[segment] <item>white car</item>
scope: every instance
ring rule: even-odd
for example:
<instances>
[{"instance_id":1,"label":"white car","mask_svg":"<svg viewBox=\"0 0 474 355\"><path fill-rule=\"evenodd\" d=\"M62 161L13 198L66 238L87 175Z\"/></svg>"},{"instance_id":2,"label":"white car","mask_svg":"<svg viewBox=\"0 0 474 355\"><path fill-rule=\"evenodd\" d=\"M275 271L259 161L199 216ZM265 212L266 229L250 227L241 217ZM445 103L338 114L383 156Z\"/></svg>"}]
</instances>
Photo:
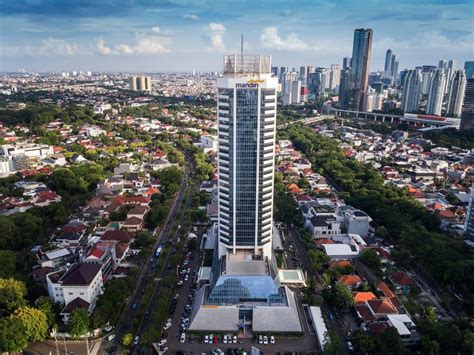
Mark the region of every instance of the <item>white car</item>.
<instances>
[{"instance_id":1,"label":"white car","mask_svg":"<svg viewBox=\"0 0 474 355\"><path fill-rule=\"evenodd\" d=\"M110 334L107 338L108 341L110 341L114 339L115 338L115 334Z\"/></svg>"},{"instance_id":2,"label":"white car","mask_svg":"<svg viewBox=\"0 0 474 355\"><path fill-rule=\"evenodd\" d=\"M164 328L162 329L166 330L170 328L172 324L169 322L167 322L164 326Z\"/></svg>"},{"instance_id":3,"label":"white car","mask_svg":"<svg viewBox=\"0 0 474 355\"><path fill-rule=\"evenodd\" d=\"M272 334L272 336L270 336L270 342L271 344L275 344L275 338Z\"/></svg>"},{"instance_id":4,"label":"white car","mask_svg":"<svg viewBox=\"0 0 474 355\"><path fill-rule=\"evenodd\" d=\"M262 335L259 335L259 341L258 339L259 344L263 344L263 339Z\"/></svg>"},{"instance_id":5,"label":"white car","mask_svg":"<svg viewBox=\"0 0 474 355\"><path fill-rule=\"evenodd\" d=\"M180 342L181 343L185 343L185 339L186 339L185 333L181 333Z\"/></svg>"},{"instance_id":6,"label":"white car","mask_svg":"<svg viewBox=\"0 0 474 355\"><path fill-rule=\"evenodd\" d=\"M223 339L223 343L226 344L227 344L227 335L224 335Z\"/></svg>"},{"instance_id":7,"label":"white car","mask_svg":"<svg viewBox=\"0 0 474 355\"><path fill-rule=\"evenodd\" d=\"M136 345L134 346L138 345L140 338L139 336L135 336L133 343L133 345Z\"/></svg>"},{"instance_id":8,"label":"white car","mask_svg":"<svg viewBox=\"0 0 474 355\"><path fill-rule=\"evenodd\" d=\"M207 344L209 339L208 340L208 335L206 335L204 339L204 343Z\"/></svg>"},{"instance_id":9,"label":"white car","mask_svg":"<svg viewBox=\"0 0 474 355\"><path fill-rule=\"evenodd\" d=\"M233 337L233 342L234 344L237 343L237 337L235 334Z\"/></svg>"},{"instance_id":10,"label":"white car","mask_svg":"<svg viewBox=\"0 0 474 355\"><path fill-rule=\"evenodd\" d=\"M158 346L160 346L164 345L167 341L166 339L162 339L159 343L158 341Z\"/></svg>"},{"instance_id":11,"label":"white car","mask_svg":"<svg viewBox=\"0 0 474 355\"><path fill-rule=\"evenodd\" d=\"M266 346L268 343L268 337L266 336L264 336L263 341Z\"/></svg>"}]
</instances>

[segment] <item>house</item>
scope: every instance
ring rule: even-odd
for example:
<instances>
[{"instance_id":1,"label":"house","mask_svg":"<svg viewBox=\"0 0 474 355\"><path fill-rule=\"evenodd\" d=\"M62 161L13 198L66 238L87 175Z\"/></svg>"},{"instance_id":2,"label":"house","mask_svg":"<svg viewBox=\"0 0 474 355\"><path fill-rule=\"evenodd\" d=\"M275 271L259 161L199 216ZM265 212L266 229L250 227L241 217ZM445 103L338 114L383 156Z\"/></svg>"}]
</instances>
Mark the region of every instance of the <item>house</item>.
<instances>
[{"instance_id":1,"label":"house","mask_svg":"<svg viewBox=\"0 0 474 355\"><path fill-rule=\"evenodd\" d=\"M107 230L101 238L101 241L113 241L129 243L133 241L133 237L132 236L128 231L122 230Z\"/></svg>"},{"instance_id":2,"label":"house","mask_svg":"<svg viewBox=\"0 0 474 355\"><path fill-rule=\"evenodd\" d=\"M409 288L416 285L415 281L405 272L401 271L397 271L399 272L392 272L388 274L388 277L391 282L395 285L397 289L401 289L404 293L408 293L409 292Z\"/></svg>"},{"instance_id":3,"label":"house","mask_svg":"<svg viewBox=\"0 0 474 355\"><path fill-rule=\"evenodd\" d=\"M74 259L74 256L69 249L65 248L57 249L45 253L41 255L41 257L37 262L43 267L49 267L53 270L58 270Z\"/></svg>"},{"instance_id":4,"label":"house","mask_svg":"<svg viewBox=\"0 0 474 355\"><path fill-rule=\"evenodd\" d=\"M52 273L47 275L47 286L49 295L53 303L59 303L64 305L65 307L61 313L66 323L72 307L66 308L70 303L75 302L73 305L87 306L87 309L90 314L95 306L98 296L103 293L103 284L101 266L97 264L89 263L76 263L67 270ZM77 300L78 298L83 301Z\"/></svg>"},{"instance_id":5,"label":"house","mask_svg":"<svg viewBox=\"0 0 474 355\"><path fill-rule=\"evenodd\" d=\"M357 292L353 294L354 298L355 304L365 304L366 301L372 300L377 298L375 294L372 292Z\"/></svg>"},{"instance_id":6,"label":"house","mask_svg":"<svg viewBox=\"0 0 474 355\"><path fill-rule=\"evenodd\" d=\"M360 286L362 283L362 279L357 275L342 275L337 278L337 280L338 282L344 285L350 289L356 288Z\"/></svg>"},{"instance_id":7,"label":"house","mask_svg":"<svg viewBox=\"0 0 474 355\"><path fill-rule=\"evenodd\" d=\"M144 220L146 215L148 212L150 208L147 206L139 205L137 206L136 206L129 211L127 215L128 218L135 217Z\"/></svg>"},{"instance_id":8,"label":"house","mask_svg":"<svg viewBox=\"0 0 474 355\"><path fill-rule=\"evenodd\" d=\"M341 223L337 219L335 215L332 214L328 215L315 215L305 220L305 227L311 231L313 237L329 235L337 234L341 234Z\"/></svg>"},{"instance_id":9,"label":"house","mask_svg":"<svg viewBox=\"0 0 474 355\"><path fill-rule=\"evenodd\" d=\"M347 233L360 235L362 237L367 237L369 230L369 226L371 219L366 213L360 210L355 209L350 206L347 206L352 208L343 210L344 220L344 225Z\"/></svg>"},{"instance_id":10,"label":"house","mask_svg":"<svg viewBox=\"0 0 474 355\"><path fill-rule=\"evenodd\" d=\"M411 319L408 314L387 314L388 321L387 322L389 326L394 327L397 331L402 341L406 345L414 345L420 340L420 336L417 331L415 323Z\"/></svg>"},{"instance_id":11,"label":"house","mask_svg":"<svg viewBox=\"0 0 474 355\"><path fill-rule=\"evenodd\" d=\"M142 230L144 226L144 220L140 218L136 217L128 217L122 225L123 228L133 233L135 233Z\"/></svg>"},{"instance_id":12,"label":"house","mask_svg":"<svg viewBox=\"0 0 474 355\"><path fill-rule=\"evenodd\" d=\"M365 302L373 316L378 319L379 318L385 317L389 314L398 314L397 308L395 307L389 299L372 299Z\"/></svg>"}]
</instances>

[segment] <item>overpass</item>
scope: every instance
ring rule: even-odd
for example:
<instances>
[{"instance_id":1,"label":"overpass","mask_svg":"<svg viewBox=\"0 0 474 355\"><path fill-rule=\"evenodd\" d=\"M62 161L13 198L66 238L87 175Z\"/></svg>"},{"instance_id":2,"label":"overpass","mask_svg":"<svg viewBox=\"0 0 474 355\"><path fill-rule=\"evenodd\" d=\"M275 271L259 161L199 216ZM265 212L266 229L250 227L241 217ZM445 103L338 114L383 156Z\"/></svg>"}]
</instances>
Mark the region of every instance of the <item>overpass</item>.
<instances>
[{"instance_id":1,"label":"overpass","mask_svg":"<svg viewBox=\"0 0 474 355\"><path fill-rule=\"evenodd\" d=\"M378 119L385 123L388 119L390 123L399 122L403 116L389 114L381 113L369 112L350 110L345 110L336 108L332 108L331 112L334 112L334 115L340 117L352 117L359 118L372 119L377 121Z\"/></svg>"},{"instance_id":2,"label":"overpass","mask_svg":"<svg viewBox=\"0 0 474 355\"><path fill-rule=\"evenodd\" d=\"M301 119L288 122L277 126L277 129L280 129L288 127L290 125L297 123L302 123L306 125L310 125L314 123L322 121L329 118L332 118L332 116L326 115L320 115L322 116L317 116L309 117Z\"/></svg>"}]
</instances>

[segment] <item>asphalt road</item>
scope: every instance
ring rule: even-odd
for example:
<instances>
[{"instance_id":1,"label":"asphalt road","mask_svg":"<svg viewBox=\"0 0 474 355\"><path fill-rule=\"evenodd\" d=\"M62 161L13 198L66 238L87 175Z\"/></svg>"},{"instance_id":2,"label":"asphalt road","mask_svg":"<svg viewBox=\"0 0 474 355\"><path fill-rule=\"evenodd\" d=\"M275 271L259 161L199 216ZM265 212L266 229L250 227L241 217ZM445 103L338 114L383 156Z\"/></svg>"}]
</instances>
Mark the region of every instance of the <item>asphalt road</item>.
<instances>
[{"instance_id":1,"label":"asphalt road","mask_svg":"<svg viewBox=\"0 0 474 355\"><path fill-rule=\"evenodd\" d=\"M307 253L307 249L303 242L297 229L294 227L289 226L288 228L287 239L293 243L297 257L301 266L307 273L307 279L314 277L319 281L321 280L321 276L317 273L313 272L310 259ZM338 318L338 316L334 309L325 303L321 307L323 313L326 314L326 326L336 332L341 340L342 344L341 354L349 354L349 351L346 346L347 339L346 338L346 332L344 331L343 320ZM288 257L291 258L292 254L287 250Z\"/></svg>"},{"instance_id":2,"label":"asphalt road","mask_svg":"<svg viewBox=\"0 0 474 355\"><path fill-rule=\"evenodd\" d=\"M133 326L132 321L136 319L139 308L144 295L142 295L142 289L145 289L149 286L147 280L144 279L146 275L153 270L158 262L155 258L155 254L152 254L141 268L137 283L137 287L133 295L130 299L120 319L115 328L114 332L116 336L113 340L109 342L105 351L107 353L120 353L122 349L121 342L123 336L131 330ZM183 180L169 213L161 230L155 242L153 250L156 250L159 244L167 240L177 214L182 203L189 178L189 173L187 167L185 165ZM132 305L137 305L133 310ZM115 352L111 350L115 348Z\"/></svg>"}]
</instances>

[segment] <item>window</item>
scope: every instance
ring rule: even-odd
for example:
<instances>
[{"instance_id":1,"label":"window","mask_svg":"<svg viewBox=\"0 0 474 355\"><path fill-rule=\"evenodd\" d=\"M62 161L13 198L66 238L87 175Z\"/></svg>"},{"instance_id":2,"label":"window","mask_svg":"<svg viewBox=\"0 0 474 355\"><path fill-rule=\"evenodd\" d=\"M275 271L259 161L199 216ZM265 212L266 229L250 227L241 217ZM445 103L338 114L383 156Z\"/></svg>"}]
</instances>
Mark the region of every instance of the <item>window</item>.
<instances>
[{"instance_id":1,"label":"window","mask_svg":"<svg viewBox=\"0 0 474 355\"><path fill-rule=\"evenodd\" d=\"M73 293L71 292L67 293L70 295L73 295Z\"/></svg>"}]
</instances>

